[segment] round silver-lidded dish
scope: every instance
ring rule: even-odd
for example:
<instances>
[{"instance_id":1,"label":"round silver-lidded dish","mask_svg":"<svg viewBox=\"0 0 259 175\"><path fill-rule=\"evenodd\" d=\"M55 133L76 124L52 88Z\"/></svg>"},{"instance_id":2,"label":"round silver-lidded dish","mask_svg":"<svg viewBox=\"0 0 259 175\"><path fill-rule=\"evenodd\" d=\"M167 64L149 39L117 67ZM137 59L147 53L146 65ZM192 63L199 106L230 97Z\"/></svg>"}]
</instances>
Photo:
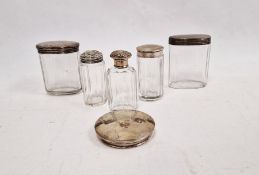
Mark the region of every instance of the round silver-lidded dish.
<instances>
[{"instance_id":1,"label":"round silver-lidded dish","mask_svg":"<svg viewBox=\"0 0 259 175\"><path fill-rule=\"evenodd\" d=\"M151 116L143 112L135 110L120 110L116 111L113 111L105 114L98 119L95 124L95 130L99 139L109 146L117 148L126 148L135 147L143 144L151 137L155 127L155 122Z\"/></svg>"}]
</instances>

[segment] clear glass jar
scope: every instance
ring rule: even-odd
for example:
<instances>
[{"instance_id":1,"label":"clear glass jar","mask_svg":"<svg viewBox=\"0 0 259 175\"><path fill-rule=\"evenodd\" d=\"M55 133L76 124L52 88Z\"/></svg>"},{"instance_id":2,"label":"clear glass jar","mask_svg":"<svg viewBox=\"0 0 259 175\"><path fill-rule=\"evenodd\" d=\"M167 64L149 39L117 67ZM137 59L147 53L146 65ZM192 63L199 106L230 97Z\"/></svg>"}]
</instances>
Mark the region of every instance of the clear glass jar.
<instances>
[{"instance_id":1,"label":"clear glass jar","mask_svg":"<svg viewBox=\"0 0 259 175\"><path fill-rule=\"evenodd\" d=\"M163 69L164 65L163 63L164 59L163 54L163 46L158 45L148 44L149 45L144 45L137 47L138 65L138 78L139 96L141 100L148 101L152 101L160 99L163 95Z\"/></svg>"},{"instance_id":2,"label":"clear glass jar","mask_svg":"<svg viewBox=\"0 0 259 175\"><path fill-rule=\"evenodd\" d=\"M108 69L107 73L108 81L108 87L109 95L108 99L110 110L122 110L126 109L133 110L137 108L137 80L135 68L128 66L128 60L131 56L131 53L126 51L121 50L117 50L113 52L112 52L110 56L114 59L114 67Z\"/></svg>"},{"instance_id":3,"label":"clear glass jar","mask_svg":"<svg viewBox=\"0 0 259 175\"><path fill-rule=\"evenodd\" d=\"M193 34L191 35L176 35L169 37L169 87L176 88L201 88L206 86L208 80L208 76L209 60L210 50L211 36L202 34Z\"/></svg>"},{"instance_id":4,"label":"clear glass jar","mask_svg":"<svg viewBox=\"0 0 259 175\"><path fill-rule=\"evenodd\" d=\"M106 76L105 63L103 60L103 56L101 52L94 50L89 50L80 55L80 73L82 88L84 99L85 104L88 105L95 106L103 104L106 102Z\"/></svg>"},{"instance_id":5,"label":"clear glass jar","mask_svg":"<svg viewBox=\"0 0 259 175\"><path fill-rule=\"evenodd\" d=\"M38 50L41 65L45 88L48 94L53 95L63 95L74 94L80 92L81 88L78 66L78 57L79 43L71 41L48 41L50 42L45 42L37 44L36 47Z\"/></svg>"}]
</instances>

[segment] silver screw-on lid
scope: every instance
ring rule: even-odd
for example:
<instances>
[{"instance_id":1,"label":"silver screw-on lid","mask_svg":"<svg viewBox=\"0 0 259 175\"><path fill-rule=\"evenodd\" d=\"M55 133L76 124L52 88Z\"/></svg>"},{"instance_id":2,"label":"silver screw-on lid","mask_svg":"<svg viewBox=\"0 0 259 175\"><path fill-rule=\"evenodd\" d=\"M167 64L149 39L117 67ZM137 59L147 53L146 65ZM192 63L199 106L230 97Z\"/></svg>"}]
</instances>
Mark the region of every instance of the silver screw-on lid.
<instances>
[{"instance_id":1,"label":"silver screw-on lid","mask_svg":"<svg viewBox=\"0 0 259 175\"><path fill-rule=\"evenodd\" d=\"M128 67L128 59L133 55L129 52L124 50L116 50L114 51L110 54L110 56L113 60L114 58L114 66L118 68L124 68Z\"/></svg>"},{"instance_id":2,"label":"silver screw-on lid","mask_svg":"<svg viewBox=\"0 0 259 175\"><path fill-rule=\"evenodd\" d=\"M147 58L154 58L158 57L163 56L163 51L164 47L160 45L152 44L147 44L139 46L135 49L137 49L137 55L138 57Z\"/></svg>"},{"instance_id":3,"label":"silver screw-on lid","mask_svg":"<svg viewBox=\"0 0 259 175\"><path fill-rule=\"evenodd\" d=\"M88 50L86 51L80 55L80 60L82 63L86 63L90 64L97 63L103 61L103 56L101 52L96 50Z\"/></svg>"}]
</instances>

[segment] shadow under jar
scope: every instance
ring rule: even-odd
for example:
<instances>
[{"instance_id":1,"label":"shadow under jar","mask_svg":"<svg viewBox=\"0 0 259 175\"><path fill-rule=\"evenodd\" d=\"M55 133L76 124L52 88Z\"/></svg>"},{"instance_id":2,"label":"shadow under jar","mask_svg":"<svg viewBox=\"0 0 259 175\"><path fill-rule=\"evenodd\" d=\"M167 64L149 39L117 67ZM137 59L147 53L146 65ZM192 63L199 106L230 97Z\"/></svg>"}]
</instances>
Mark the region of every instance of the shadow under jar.
<instances>
[{"instance_id":1,"label":"shadow under jar","mask_svg":"<svg viewBox=\"0 0 259 175\"><path fill-rule=\"evenodd\" d=\"M88 50L80 55L80 73L82 88L83 93L84 97L84 101L86 105L95 106L104 104L106 101L106 74L105 63L103 60L103 56L101 52L94 50Z\"/></svg>"},{"instance_id":2,"label":"shadow under jar","mask_svg":"<svg viewBox=\"0 0 259 175\"><path fill-rule=\"evenodd\" d=\"M209 58L210 52L211 36L203 34L192 34L188 35L175 35L169 37L169 87L183 89L201 88L206 86L208 78Z\"/></svg>"},{"instance_id":3,"label":"shadow under jar","mask_svg":"<svg viewBox=\"0 0 259 175\"><path fill-rule=\"evenodd\" d=\"M78 57L79 43L71 41L50 41L37 44L36 47L38 50L42 71L44 81L46 90L48 94L53 95L64 95L75 94L81 91L81 86L79 74L78 63Z\"/></svg>"},{"instance_id":4,"label":"shadow under jar","mask_svg":"<svg viewBox=\"0 0 259 175\"><path fill-rule=\"evenodd\" d=\"M154 101L160 99L163 95L163 71L164 63L163 46L151 44L146 44L148 45L144 45L137 47L138 65L138 78L139 96L141 100L148 101Z\"/></svg>"}]
</instances>

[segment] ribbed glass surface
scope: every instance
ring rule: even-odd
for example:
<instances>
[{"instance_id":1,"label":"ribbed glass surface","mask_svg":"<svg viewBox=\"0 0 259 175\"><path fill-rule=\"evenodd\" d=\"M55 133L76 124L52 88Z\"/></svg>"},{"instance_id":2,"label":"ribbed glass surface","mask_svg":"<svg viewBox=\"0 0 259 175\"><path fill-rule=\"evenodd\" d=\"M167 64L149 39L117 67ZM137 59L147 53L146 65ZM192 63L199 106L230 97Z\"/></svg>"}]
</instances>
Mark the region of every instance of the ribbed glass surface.
<instances>
[{"instance_id":1,"label":"ribbed glass surface","mask_svg":"<svg viewBox=\"0 0 259 175\"><path fill-rule=\"evenodd\" d=\"M187 46L175 45L169 45L170 50L169 67L169 87L176 88L200 88L206 86L208 78L209 59L210 49L210 45L191 45Z\"/></svg>"},{"instance_id":2,"label":"ribbed glass surface","mask_svg":"<svg viewBox=\"0 0 259 175\"><path fill-rule=\"evenodd\" d=\"M148 101L156 100L162 97L163 93L163 56L155 58L143 58L139 57L138 60L138 79L139 91L139 95L140 99Z\"/></svg>"},{"instance_id":3,"label":"ribbed glass surface","mask_svg":"<svg viewBox=\"0 0 259 175\"><path fill-rule=\"evenodd\" d=\"M106 75L105 64L102 60L102 62L90 64L85 63L81 63L80 66L80 73L82 88L84 99L85 104L94 106L104 104L106 101Z\"/></svg>"},{"instance_id":4,"label":"ribbed glass surface","mask_svg":"<svg viewBox=\"0 0 259 175\"><path fill-rule=\"evenodd\" d=\"M60 95L71 94L79 92L81 89L80 79L79 75L78 66L78 54L76 51L75 53L63 54L40 54L40 59L42 70L45 86L46 91L50 94L55 95Z\"/></svg>"}]
</instances>

